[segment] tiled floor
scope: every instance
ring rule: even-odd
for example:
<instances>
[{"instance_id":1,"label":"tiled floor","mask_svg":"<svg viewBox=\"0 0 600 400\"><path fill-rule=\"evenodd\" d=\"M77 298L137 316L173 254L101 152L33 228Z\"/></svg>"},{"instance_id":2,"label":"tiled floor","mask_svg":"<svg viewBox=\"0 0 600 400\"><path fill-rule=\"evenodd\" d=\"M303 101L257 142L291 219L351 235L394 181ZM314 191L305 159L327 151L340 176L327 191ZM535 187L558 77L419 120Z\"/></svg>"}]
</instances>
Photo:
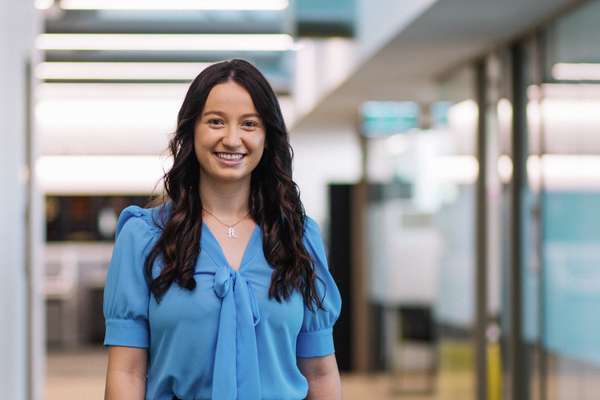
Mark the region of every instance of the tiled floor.
<instances>
[{"instance_id":1,"label":"tiled floor","mask_svg":"<svg viewBox=\"0 0 600 400\"><path fill-rule=\"evenodd\" d=\"M388 374L383 374L379 375L368 376L356 375L342 375L342 391L344 400L402 400L433 400L434 396L422 393L422 379L410 378L406 377L400 382L399 379ZM415 392L415 390L421 390L421 392ZM400 383L404 383L401 388Z\"/></svg>"},{"instance_id":2,"label":"tiled floor","mask_svg":"<svg viewBox=\"0 0 600 400\"><path fill-rule=\"evenodd\" d=\"M80 351L61 352L53 351L48 352L47 357L47 362L45 396L45 400L60 400L83 399L90 400L103 398L106 362L106 352L101 349L84 349Z\"/></svg>"},{"instance_id":3,"label":"tiled floor","mask_svg":"<svg viewBox=\"0 0 600 400\"><path fill-rule=\"evenodd\" d=\"M93 348L77 351L65 352L49 351L47 359L47 369L45 395L45 400L91 400L103 398L106 362L106 352L102 349ZM416 396L398 395L396 392L398 380L386 375L367 376L343 375L342 379L343 395L343 400L390 400L394 399L411 400L431 400L432 397L420 395ZM418 382L405 380L406 385Z\"/></svg>"},{"instance_id":4,"label":"tiled floor","mask_svg":"<svg viewBox=\"0 0 600 400\"><path fill-rule=\"evenodd\" d=\"M95 347L76 351L62 352L52 351L48 352L45 394L45 400L103 400L106 365L106 351L100 347ZM428 383L422 375L412 375L393 376L389 374L373 375L342 375L343 400L463 400L472 398L473 378L472 373L463 366L445 374L436 382L445 394L444 398L429 395L400 393L399 389L407 389L421 387ZM596 400L600 391L600 369L587 367L579 363L563 360L559 363L551 358L548 371L548 399ZM458 360L454 357L455 364L459 366ZM453 355L448 353L447 358Z\"/></svg>"}]
</instances>

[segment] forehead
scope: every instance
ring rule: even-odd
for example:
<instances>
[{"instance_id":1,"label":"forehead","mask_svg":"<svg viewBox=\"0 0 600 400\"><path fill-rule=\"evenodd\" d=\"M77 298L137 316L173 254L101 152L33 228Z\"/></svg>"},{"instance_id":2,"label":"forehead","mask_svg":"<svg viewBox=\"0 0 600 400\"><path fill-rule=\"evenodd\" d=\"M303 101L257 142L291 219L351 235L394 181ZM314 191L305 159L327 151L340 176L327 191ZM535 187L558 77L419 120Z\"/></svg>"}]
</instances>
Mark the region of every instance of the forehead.
<instances>
[{"instance_id":1,"label":"forehead","mask_svg":"<svg viewBox=\"0 0 600 400\"><path fill-rule=\"evenodd\" d=\"M204 111L217 111L233 113L242 112L256 112L251 96L244 87L232 81L228 81L214 86L209 93L205 104Z\"/></svg>"}]
</instances>

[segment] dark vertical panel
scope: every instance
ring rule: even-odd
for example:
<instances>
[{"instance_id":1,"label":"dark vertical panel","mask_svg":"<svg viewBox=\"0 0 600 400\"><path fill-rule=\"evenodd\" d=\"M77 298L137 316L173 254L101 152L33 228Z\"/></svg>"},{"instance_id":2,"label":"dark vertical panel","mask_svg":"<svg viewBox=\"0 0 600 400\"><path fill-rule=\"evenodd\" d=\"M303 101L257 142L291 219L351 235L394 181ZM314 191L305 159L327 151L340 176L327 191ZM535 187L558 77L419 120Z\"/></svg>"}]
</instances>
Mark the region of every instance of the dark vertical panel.
<instances>
[{"instance_id":1,"label":"dark vertical panel","mask_svg":"<svg viewBox=\"0 0 600 400\"><path fill-rule=\"evenodd\" d=\"M352 362L353 358L352 344L353 340L352 332L353 320L352 316L353 304L351 293L352 287L352 266L350 255L352 232L352 199L353 185L341 184L331 184L329 188L329 219L330 223L328 234L330 269L340 291L342 299L342 307L341 314L335 326L334 333L334 341L338 365L341 371L351 371L354 367Z\"/></svg>"},{"instance_id":2,"label":"dark vertical panel","mask_svg":"<svg viewBox=\"0 0 600 400\"><path fill-rule=\"evenodd\" d=\"M523 318L523 295L524 247L525 239L524 235L526 218L525 210L526 204L525 199L527 188L527 173L526 169L527 153L527 110L525 49L523 42L518 42L511 47L512 61L512 98L513 110L512 133L513 155L513 170L511 198L511 222L512 238L510 272L510 317L511 329L509 341L509 366L511 385L511 396L508 396L513 400L529 400L529 376L528 359L524 341L522 318Z\"/></svg>"},{"instance_id":3,"label":"dark vertical panel","mask_svg":"<svg viewBox=\"0 0 600 400\"><path fill-rule=\"evenodd\" d=\"M478 108L477 133L477 143L476 154L479 165L479 172L476 185L476 253L475 286L475 384L476 400L487 400L487 380L488 374L486 328L487 323L488 243L487 225L488 221L487 194L487 178L489 171L487 145L488 147L486 118L487 100L486 65L485 60L479 60L475 66L475 81L476 101Z\"/></svg>"}]
</instances>

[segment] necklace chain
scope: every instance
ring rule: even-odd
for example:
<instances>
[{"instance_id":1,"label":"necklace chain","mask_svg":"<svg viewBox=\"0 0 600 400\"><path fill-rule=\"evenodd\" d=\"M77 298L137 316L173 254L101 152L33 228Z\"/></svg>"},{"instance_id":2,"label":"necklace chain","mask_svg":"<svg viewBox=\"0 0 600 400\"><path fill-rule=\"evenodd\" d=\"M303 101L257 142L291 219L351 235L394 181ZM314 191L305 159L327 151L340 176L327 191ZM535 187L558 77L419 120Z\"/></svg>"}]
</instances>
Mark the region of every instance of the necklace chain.
<instances>
[{"instance_id":1,"label":"necklace chain","mask_svg":"<svg viewBox=\"0 0 600 400\"><path fill-rule=\"evenodd\" d=\"M227 227L227 236L231 238L236 238L237 236L234 227L246 218L250 213L250 211L247 212L243 217L233 224L227 224L222 221L214 214L208 210L206 208L202 207L204 211L205 211L212 216L221 224Z\"/></svg>"}]
</instances>

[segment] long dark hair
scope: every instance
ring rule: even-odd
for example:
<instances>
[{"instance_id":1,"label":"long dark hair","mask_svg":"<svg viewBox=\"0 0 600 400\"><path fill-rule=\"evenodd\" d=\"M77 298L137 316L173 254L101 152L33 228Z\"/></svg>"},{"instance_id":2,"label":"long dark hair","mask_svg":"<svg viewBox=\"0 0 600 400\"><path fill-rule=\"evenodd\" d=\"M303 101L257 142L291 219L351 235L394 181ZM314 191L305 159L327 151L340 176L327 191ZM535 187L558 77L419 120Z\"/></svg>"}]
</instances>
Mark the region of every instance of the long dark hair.
<instances>
[{"instance_id":1,"label":"long dark hair","mask_svg":"<svg viewBox=\"0 0 600 400\"><path fill-rule=\"evenodd\" d=\"M251 185L249 202L250 214L262 230L263 251L268 262L273 269L269 291L269 298L274 298L279 302L289 298L295 288L299 290L309 308L313 309L313 303L322 308L322 303L316 291L314 266L312 260L303 244L303 235L306 216L300 197L298 187L292 179L292 165L293 151L289 143L289 137L275 93L261 72L246 60L234 59L213 64L202 71L191 83L177 117L177 127L169 143L169 151L173 159L172 168L163 175L164 193L159 203L169 204L170 212L161 227L161 234L145 261L144 271L151 290L158 302L174 281L183 288L190 290L195 289L194 268L200 249L199 242L202 229L202 204L198 189L200 179L199 166L194 149L194 130L196 121L203 109L210 90L216 85L232 80L247 90L266 129L265 147L261 160L251 175ZM160 256L163 264L160 275L154 279L152 275L152 263Z\"/></svg>"}]
</instances>

